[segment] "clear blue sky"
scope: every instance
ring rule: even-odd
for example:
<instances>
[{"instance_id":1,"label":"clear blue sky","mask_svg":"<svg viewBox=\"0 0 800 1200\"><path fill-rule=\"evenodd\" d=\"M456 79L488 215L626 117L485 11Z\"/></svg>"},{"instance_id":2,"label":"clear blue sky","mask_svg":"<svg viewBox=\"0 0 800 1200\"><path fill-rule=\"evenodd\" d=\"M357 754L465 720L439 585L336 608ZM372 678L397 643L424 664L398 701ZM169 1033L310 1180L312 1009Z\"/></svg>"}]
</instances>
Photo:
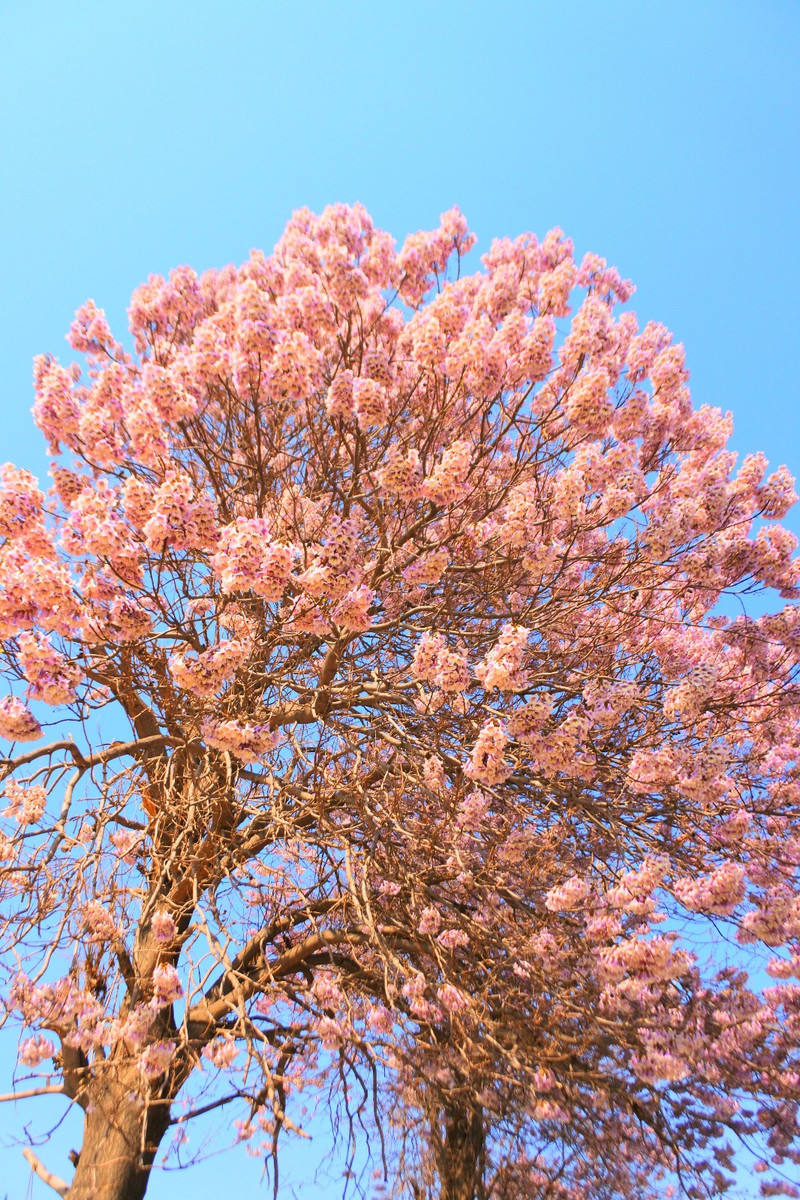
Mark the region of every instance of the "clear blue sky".
<instances>
[{"instance_id":1,"label":"clear blue sky","mask_svg":"<svg viewBox=\"0 0 800 1200\"><path fill-rule=\"evenodd\" d=\"M186 262L199 269L244 259L252 247L272 248L292 208L358 200L400 241L457 202L487 249L492 237L562 225L581 252L596 250L638 284L633 306L642 319L663 319L686 345L695 401L733 410L737 450L762 450L800 475L797 346L800 323L800 5L794 0L469 0L205 2L201 0L0 0L0 229L3 282L0 298L1 457L43 471L42 447L30 420L32 355L45 350L67 355L64 337L75 308L90 295L120 327L131 290L148 275ZM242 1156L222 1158L188 1176L154 1182L154 1200L188 1189L196 1200L227 1194L235 1176L238 1196L257 1196L258 1168ZM1 1185L16 1200L28 1187L19 1152L0 1149ZM0 1131L17 1124L12 1112L0 1109ZM54 1170L66 1170L58 1155L42 1154ZM53 1195L37 1181L33 1196Z\"/></svg>"}]
</instances>

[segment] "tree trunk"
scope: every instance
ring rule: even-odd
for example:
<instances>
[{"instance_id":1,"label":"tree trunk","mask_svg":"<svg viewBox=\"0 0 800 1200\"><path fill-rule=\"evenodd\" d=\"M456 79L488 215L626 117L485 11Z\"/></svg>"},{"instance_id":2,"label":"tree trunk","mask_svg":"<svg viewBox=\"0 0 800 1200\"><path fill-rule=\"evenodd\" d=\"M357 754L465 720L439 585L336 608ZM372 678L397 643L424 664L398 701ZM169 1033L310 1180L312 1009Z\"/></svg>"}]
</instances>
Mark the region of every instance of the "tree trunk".
<instances>
[{"instance_id":1,"label":"tree trunk","mask_svg":"<svg viewBox=\"0 0 800 1200\"><path fill-rule=\"evenodd\" d=\"M485 1193L483 1176L484 1170L484 1134L481 1113L455 1104L443 1107L443 1136L435 1138L435 1155L440 1187L439 1200L483 1200Z\"/></svg>"},{"instance_id":2,"label":"tree trunk","mask_svg":"<svg viewBox=\"0 0 800 1200\"><path fill-rule=\"evenodd\" d=\"M146 1104L140 1090L140 1075L122 1071L113 1078L98 1079L92 1087L88 1100L82 1147L67 1200L143 1200L148 1183L150 1170L159 1146L169 1124L169 1103L163 1102Z\"/></svg>"}]
</instances>

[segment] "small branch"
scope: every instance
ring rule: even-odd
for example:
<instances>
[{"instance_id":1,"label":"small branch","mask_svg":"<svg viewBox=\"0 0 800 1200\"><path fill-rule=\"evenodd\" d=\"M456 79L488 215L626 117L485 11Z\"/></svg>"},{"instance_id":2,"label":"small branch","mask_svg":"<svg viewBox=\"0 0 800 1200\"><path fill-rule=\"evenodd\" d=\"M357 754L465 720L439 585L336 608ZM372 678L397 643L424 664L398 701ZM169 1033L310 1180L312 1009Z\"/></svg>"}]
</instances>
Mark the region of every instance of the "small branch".
<instances>
[{"instance_id":1,"label":"small branch","mask_svg":"<svg viewBox=\"0 0 800 1200\"><path fill-rule=\"evenodd\" d=\"M86 761L79 747L71 740L60 740L38 748L13 758L5 758L0 761L0 769L6 769L10 772L16 770L20 767L31 763L44 756L48 756L60 750L70 751L77 765L81 765Z\"/></svg>"},{"instance_id":2,"label":"small branch","mask_svg":"<svg viewBox=\"0 0 800 1200\"><path fill-rule=\"evenodd\" d=\"M0 1103L35 1097L48 1094L55 1094L66 1095L64 1088L60 1085L50 1085L38 1088L34 1088L7 1094L0 1094Z\"/></svg>"},{"instance_id":3,"label":"small branch","mask_svg":"<svg viewBox=\"0 0 800 1200\"><path fill-rule=\"evenodd\" d=\"M69 1185L64 1181L46 1169L40 1161L28 1147L23 1149L23 1155L30 1164L32 1169L42 1180L62 1197L67 1197L69 1190Z\"/></svg>"}]
</instances>

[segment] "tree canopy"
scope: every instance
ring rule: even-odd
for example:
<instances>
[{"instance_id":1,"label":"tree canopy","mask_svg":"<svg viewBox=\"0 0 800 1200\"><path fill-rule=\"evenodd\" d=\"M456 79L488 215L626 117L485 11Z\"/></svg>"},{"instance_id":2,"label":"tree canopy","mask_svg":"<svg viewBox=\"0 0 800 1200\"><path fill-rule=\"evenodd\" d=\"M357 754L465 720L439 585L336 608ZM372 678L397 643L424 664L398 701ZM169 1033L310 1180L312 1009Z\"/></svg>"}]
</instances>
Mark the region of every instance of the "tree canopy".
<instances>
[{"instance_id":1,"label":"tree canopy","mask_svg":"<svg viewBox=\"0 0 800 1200\"><path fill-rule=\"evenodd\" d=\"M0 630L6 686L0 706L4 785L2 916L5 1018L21 1027L16 1093L60 1092L84 1111L84 1139L71 1185L34 1166L69 1200L141 1198L157 1154L175 1153L193 1114L216 1106L237 1118L236 1137L269 1161L277 1193L281 1140L303 1135L306 1110L332 1113L352 1162L367 1139L370 1169L348 1185L369 1195L371 1173L397 1196L468 1200L703 1197L727 1190L742 1146L769 1195L799 1195L787 1180L799 1158L800 931L799 614L796 538L778 523L796 498L788 470L730 452L731 415L691 402L683 351L665 327L624 312L633 286L593 253L578 263L562 230L494 242L474 274L460 269L475 241L457 208L397 249L360 206L296 212L271 257L255 251L241 268L152 276L132 297L127 349L91 300L78 313L69 339L83 366L36 359L34 416L53 458L48 492L25 470L5 465L0 493Z\"/></svg>"}]
</instances>

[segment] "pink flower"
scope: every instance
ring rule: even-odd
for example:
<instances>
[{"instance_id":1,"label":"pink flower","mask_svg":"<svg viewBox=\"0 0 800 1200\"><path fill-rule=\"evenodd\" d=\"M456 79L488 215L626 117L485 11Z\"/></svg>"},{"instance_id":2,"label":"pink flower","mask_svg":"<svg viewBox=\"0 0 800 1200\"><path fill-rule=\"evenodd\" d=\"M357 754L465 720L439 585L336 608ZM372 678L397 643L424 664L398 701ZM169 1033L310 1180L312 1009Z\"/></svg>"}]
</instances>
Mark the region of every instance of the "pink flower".
<instances>
[{"instance_id":1,"label":"pink flower","mask_svg":"<svg viewBox=\"0 0 800 1200\"><path fill-rule=\"evenodd\" d=\"M430 906L423 909L420 920L417 927L419 933L424 934L436 934L441 927L442 919L440 912L434 906Z\"/></svg>"},{"instance_id":2,"label":"pink flower","mask_svg":"<svg viewBox=\"0 0 800 1200\"><path fill-rule=\"evenodd\" d=\"M720 867L703 876L696 878L681 878L676 880L673 886L674 894L685 906L693 911L719 915L730 915L744 899L746 882L745 868L727 861Z\"/></svg>"},{"instance_id":3,"label":"pink flower","mask_svg":"<svg viewBox=\"0 0 800 1200\"><path fill-rule=\"evenodd\" d=\"M83 910L83 920L85 929L91 942L102 943L114 940L119 936L119 930L113 918L106 908L97 901L90 901Z\"/></svg>"},{"instance_id":4,"label":"pink flower","mask_svg":"<svg viewBox=\"0 0 800 1200\"><path fill-rule=\"evenodd\" d=\"M391 1034L394 1027L394 1020L392 1012L379 1003L371 1006L367 1014L367 1026L371 1032L379 1034Z\"/></svg>"},{"instance_id":5,"label":"pink flower","mask_svg":"<svg viewBox=\"0 0 800 1200\"><path fill-rule=\"evenodd\" d=\"M54 1043L39 1034L24 1040L20 1043L18 1055L20 1062L30 1066L36 1066L45 1059L54 1057L56 1050Z\"/></svg>"},{"instance_id":6,"label":"pink flower","mask_svg":"<svg viewBox=\"0 0 800 1200\"><path fill-rule=\"evenodd\" d=\"M335 377L328 390L326 400L326 411L331 418L342 418L346 420L351 418L354 412L353 393L353 373L349 370L343 370Z\"/></svg>"},{"instance_id":7,"label":"pink flower","mask_svg":"<svg viewBox=\"0 0 800 1200\"><path fill-rule=\"evenodd\" d=\"M203 492L196 492L192 479L186 473L172 470L153 494L151 513L142 528L146 545L154 554L160 554L165 547L177 550L205 550L217 540L216 514L213 501L209 495Z\"/></svg>"},{"instance_id":8,"label":"pink flower","mask_svg":"<svg viewBox=\"0 0 800 1200\"><path fill-rule=\"evenodd\" d=\"M468 474L472 458L472 449L469 443L463 440L458 440L445 450L439 463L430 475L425 478L422 487L423 495L441 507L450 505L464 498L468 489Z\"/></svg>"},{"instance_id":9,"label":"pink flower","mask_svg":"<svg viewBox=\"0 0 800 1200\"><path fill-rule=\"evenodd\" d=\"M429 586L440 582L450 562L450 555L446 547L440 547L421 556L403 570L403 579L412 586Z\"/></svg>"},{"instance_id":10,"label":"pink flower","mask_svg":"<svg viewBox=\"0 0 800 1200\"><path fill-rule=\"evenodd\" d=\"M146 1080L153 1081L162 1076L168 1069L175 1052L176 1044L172 1041L160 1041L147 1046L144 1050L139 1061L139 1070Z\"/></svg>"},{"instance_id":11,"label":"pink flower","mask_svg":"<svg viewBox=\"0 0 800 1200\"><path fill-rule=\"evenodd\" d=\"M450 1013L454 1014L462 1011L469 1007L470 1001L463 991L449 983L445 983L438 988L437 993L437 997L443 1008Z\"/></svg>"},{"instance_id":12,"label":"pink flower","mask_svg":"<svg viewBox=\"0 0 800 1200\"><path fill-rule=\"evenodd\" d=\"M552 912L571 911L580 908L591 894L591 887L587 880L579 876L573 875L563 883L553 888L545 895L545 907Z\"/></svg>"},{"instance_id":13,"label":"pink flower","mask_svg":"<svg viewBox=\"0 0 800 1200\"><path fill-rule=\"evenodd\" d=\"M169 942L177 935L177 926L171 914L163 910L156 910L151 917L151 931L156 941L161 942Z\"/></svg>"},{"instance_id":14,"label":"pink flower","mask_svg":"<svg viewBox=\"0 0 800 1200\"><path fill-rule=\"evenodd\" d=\"M34 824L40 820L45 810L47 798L47 792L44 786L40 784L25 786L20 785L12 777L5 782L4 789L5 797L9 801L9 805L5 812L5 816L11 816L21 825Z\"/></svg>"},{"instance_id":15,"label":"pink flower","mask_svg":"<svg viewBox=\"0 0 800 1200\"><path fill-rule=\"evenodd\" d=\"M386 457L384 464L376 473L379 490L388 497L395 497L403 501L414 501L420 496L423 477L419 452L413 448L403 455L397 446L392 446Z\"/></svg>"},{"instance_id":16,"label":"pink flower","mask_svg":"<svg viewBox=\"0 0 800 1200\"><path fill-rule=\"evenodd\" d=\"M25 677L30 684L29 695L48 704L66 704L75 699L74 687L78 681L79 672L65 657L52 647L46 638L24 632L17 637L17 659Z\"/></svg>"},{"instance_id":17,"label":"pink flower","mask_svg":"<svg viewBox=\"0 0 800 1200\"><path fill-rule=\"evenodd\" d=\"M222 1037L216 1039L204 1047L202 1052L204 1057L218 1069L225 1069L231 1065L239 1053L235 1043L232 1039Z\"/></svg>"},{"instance_id":18,"label":"pink flower","mask_svg":"<svg viewBox=\"0 0 800 1200\"><path fill-rule=\"evenodd\" d=\"M497 722L489 722L480 730L471 754L470 761L464 769L466 775L475 780L491 786L504 782L511 773L512 769L504 758L504 752L509 740L507 733Z\"/></svg>"},{"instance_id":19,"label":"pink flower","mask_svg":"<svg viewBox=\"0 0 800 1200\"><path fill-rule=\"evenodd\" d=\"M252 762L264 757L280 743L281 737L279 732L271 730L268 723L254 725L234 720L218 720L207 718L202 725L203 736L208 745L217 749L229 752L244 762Z\"/></svg>"},{"instance_id":20,"label":"pink flower","mask_svg":"<svg viewBox=\"0 0 800 1200\"><path fill-rule=\"evenodd\" d=\"M238 518L220 531L217 551L211 558L211 565L224 590L230 593L252 591L271 603L281 598L289 581L292 565L292 552L290 547L273 539L269 524L261 518Z\"/></svg>"},{"instance_id":21,"label":"pink flower","mask_svg":"<svg viewBox=\"0 0 800 1200\"><path fill-rule=\"evenodd\" d=\"M233 639L221 642L198 654L183 652L172 654L169 659L170 672L177 685L204 698L212 698L235 674L250 656L250 648L241 641Z\"/></svg>"},{"instance_id":22,"label":"pink flower","mask_svg":"<svg viewBox=\"0 0 800 1200\"><path fill-rule=\"evenodd\" d=\"M469 937L465 931L457 929L448 929L439 933L436 939L437 943L447 949L463 948L469 945Z\"/></svg>"},{"instance_id":23,"label":"pink flower","mask_svg":"<svg viewBox=\"0 0 800 1200\"><path fill-rule=\"evenodd\" d=\"M375 601L376 593L364 584L347 593L334 607L331 612L331 619L342 628L355 632L365 632L371 627L372 620L369 614L370 607Z\"/></svg>"},{"instance_id":24,"label":"pink flower","mask_svg":"<svg viewBox=\"0 0 800 1200\"><path fill-rule=\"evenodd\" d=\"M41 727L33 715L18 698L8 696L0 700L0 737L10 741L29 741L38 740L42 735Z\"/></svg>"},{"instance_id":25,"label":"pink flower","mask_svg":"<svg viewBox=\"0 0 800 1200\"><path fill-rule=\"evenodd\" d=\"M183 989L177 969L169 964L164 963L157 965L153 973L153 1003L155 1007L163 1007L180 999L183 995Z\"/></svg>"},{"instance_id":26,"label":"pink flower","mask_svg":"<svg viewBox=\"0 0 800 1200\"><path fill-rule=\"evenodd\" d=\"M491 803L489 797L479 791L473 791L463 798L459 806L456 822L458 828L468 831L474 831L478 829L489 811Z\"/></svg>"},{"instance_id":27,"label":"pink flower","mask_svg":"<svg viewBox=\"0 0 800 1200\"><path fill-rule=\"evenodd\" d=\"M358 427L364 432L373 427L383 425L388 415L388 399L386 391L382 384L374 380L358 378L353 380L353 401Z\"/></svg>"},{"instance_id":28,"label":"pink flower","mask_svg":"<svg viewBox=\"0 0 800 1200\"><path fill-rule=\"evenodd\" d=\"M469 666L466 657L463 653L450 651L443 636L424 633L418 644L411 665L412 674L418 679L432 683L443 691L449 693L461 691L469 686L470 678Z\"/></svg>"},{"instance_id":29,"label":"pink flower","mask_svg":"<svg viewBox=\"0 0 800 1200\"><path fill-rule=\"evenodd\" d=\"M525 670L527 645L530 631L523 627L506 623L502 628L498 641L488 654L484 663L477 665L475 673L487 690L519 691L528 686L529 678Z\"/></svg>"}]
</instances>

